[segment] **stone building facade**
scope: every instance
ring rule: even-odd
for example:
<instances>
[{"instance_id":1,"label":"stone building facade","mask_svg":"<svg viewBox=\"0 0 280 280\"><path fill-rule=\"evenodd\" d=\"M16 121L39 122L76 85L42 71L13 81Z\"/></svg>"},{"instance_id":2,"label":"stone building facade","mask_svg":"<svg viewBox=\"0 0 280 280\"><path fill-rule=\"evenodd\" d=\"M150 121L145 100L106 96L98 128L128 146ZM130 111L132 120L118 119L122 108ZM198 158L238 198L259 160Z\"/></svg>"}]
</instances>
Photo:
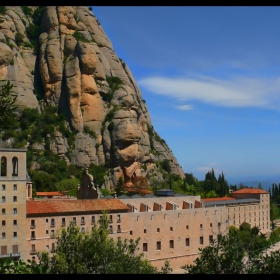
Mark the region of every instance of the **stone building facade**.
<instances>
[{"instance_id":1,"label":"stone building facade","mask_svg":"<svg viewBox=\"0 0 280 280\"><path fill-rule=\"evenodd\" d=\"M183 265L192 263L199 255L199 248L209 245L211 239L216 238L218 234L223 234L227 233L229 226L233 225L237 227L244 221L260 227L263 233L269 232L269 193L261 190L244 189L233 193L233 198L228 197L211 199L202 199L198 196L174 194L172 190L161 190L155 195L150 194L143 197L138 195L100 198L87 198L82 192L83 188L79 189L79 196L83 199L78 199L59 197L40 199L32 199L32 185L26 175L26 150L2 149L0 153L0 157L5 159L1 165L1 198L4 198L1 204L2 211L1 234L5 233L6 237L0 239L1 252L0 257L11 256L37 260L36 252L45 250L50 253L54 252L56 245L56 236L63 227L67 227L71 221L75 222L82 232L90 231L102 215L103 211L108 212L110 222L109 227L110 237L116 240L119 238L140 239L139 253L144 253L144 257L150 260L153 265L159 268L164 264L165 260L169 260L172 268L176 271ZM13 158L17 158L17 166ZM17 213L13 212L16 207Z\"/></svg>"}]
</instances>

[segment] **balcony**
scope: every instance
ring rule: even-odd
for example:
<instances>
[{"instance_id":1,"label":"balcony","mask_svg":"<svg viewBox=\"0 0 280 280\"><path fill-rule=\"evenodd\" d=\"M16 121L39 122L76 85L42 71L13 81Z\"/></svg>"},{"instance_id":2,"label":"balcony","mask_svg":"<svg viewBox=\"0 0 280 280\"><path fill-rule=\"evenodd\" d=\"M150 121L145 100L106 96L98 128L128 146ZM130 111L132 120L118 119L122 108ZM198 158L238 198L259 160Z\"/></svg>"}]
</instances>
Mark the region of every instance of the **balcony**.
<instances>
[{"instance_id":1,"label":"balcony","mask_svg":"<svg viewBox=\"0 0 280 280\"><path fill-rule=\"evenodd\" d=\"M10 256L10 254L0 254L0 258L9 258Z\"/></svg>"},{"instance_id":2,"label":"balcony","mask_svg":"<svg viewBox=\"0 0 280 280\"><path fill-rule=\"evenodd\" d=\"M36 238L35 234L34 236L33 234L30 238L31 240L35 240Z\"/></svg>"},{"instance_id":3,"label":"balcony","mask_svg":"<svg viewBox=\"0 0 280 280\"><path fill-rule=\"evenodd\" d=\"M55 223L51 223L50 226L51 227L55 227Z\"/></svg>"},{"instance_id":4,"label":"balcony","mask_svg":"<svg viewBox=\"0 0 280 280\"><path fill-rule=\"evenodd\" d=\"M16 253L11 253L11 257L14 258L22 256L20 255L22 254L18 252Z\"/></svg>"},{"instance_id":5,"label":"balcony","mask_svg":"<svg viewBox=\"0 0 280 280\"><path fill-rule=\"evenodd\" d=\"M66 223L64 222L62 222L61 227L65 227L66 225Z\"/></svg>"},{"instance_id":6,"label":"balcony","mask_svg":"<svg viewBox=\"0 0 280 280\"><path fill-rule=\"evenodd\" d=\"M36 228L35 224L31 224L30 227L30 229L35 229Z\"/></svg>"},{"instance_id":7,"label":"balcony","mask_svg":"<svg viewBox=\"0 0 280 280\"><path fill-rule=\"evenodd\" d=\"M50 234L50 238L53 238L51 239L55 238L55 234Z\"/></svg>"},{"instance_id":8,"label":"balcony","mask_svg":"<svg viewBox=\"0 0 280 280\"><path fill-rule=\"evenodd\" d=\"M85 220L81 221L81 225L85 225L85 221L83 221Z\"/></svg>"},{"instance_id":9,"label":"balcony","mask_svg":"<svg viewBox=\"0 0 280 280\"><path fill-rule=\"evenodd\" d=\"M30 255L35 255L36 254L36 250L31 250L30 253Z\"/></svg>"}]
</instances>

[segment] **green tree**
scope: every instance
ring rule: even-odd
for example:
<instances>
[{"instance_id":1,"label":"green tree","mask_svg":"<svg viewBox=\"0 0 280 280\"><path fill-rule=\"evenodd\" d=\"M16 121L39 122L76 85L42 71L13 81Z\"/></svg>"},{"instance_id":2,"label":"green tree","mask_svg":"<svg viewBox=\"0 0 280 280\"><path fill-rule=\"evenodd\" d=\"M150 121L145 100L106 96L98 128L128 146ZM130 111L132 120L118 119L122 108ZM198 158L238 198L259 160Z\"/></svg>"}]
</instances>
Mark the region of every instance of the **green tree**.
<instances>
[{"instance_id":1,"label":"green tree","mask_svg":"<svg viewBox=\"0 0 280 280\"><path fill-rule=\"evenodd\" d=\"M75 190L73 189L77 190L78 184L80 184L80 180L76 178L72 178L74 179L64 179L60 181L56 184L56 188L58 191L62 191Z\"/></svg>"},{"instance_id":2,"label":"green tree","mask_svg":"<svg viewBox=\"0 0 280 280\"><path fill-rule=\"evenodd\" d=\"M109 232L108 230L109 220L107 214L104 214L98 226L94 226L91 232L81 233L79 228L72 223L67 229L62 229L57 238L57 246L52 257L45 254L41 256L39 253L40 264L49 268L51 273L58 274L144 274L167 273L172 271L168 262L160 271L152 266L148 260L143 258L143 254L138 254L137 250L139 243L139 239L135 240L127 239L115 241L108 236Z\"/></svg>"},{"instance_id":3,"label":"green tree","mask_svg":"<svg viewBox=\"0 0 280 280\"><path fill-rule=\"evenodd\" d=\"M280 273L280 251L273 252L269 253L264 249L268 248L266 247L261 250L251 250L245 249L240 242L238 230L231 227L228 235L221 236L217 239L212 241L209 246L200 249L200 256L190 265L186 265L182 267L187 273L194 274L265 274ZM256 233L256 229L252 232Z\"/></svg>"},{"instance_id":4,"label":"green tree","mask_svg":"<svg viewBox=\"0 0 280 280\"><path fill-rule=\"evenodd\" d=\"M17 108L15 104L17 99L17 95L13 93L13 84L10 83L10 81L0 81L0 128L8 128L9 126L13 126L17 120L16 108Z\"/></svg>"},{"instance_id":5,"label":"green tree","mask_svg":"<svg viewBox=\"0 0 280 280\"><path fill-rule=\"evenodd\" d=\"M274 220L277 219L278 215L279 217L279 210L277 206L272 202L270 205L270 217L272 224L272 226L273 230L275 226L274 224Z\"/></svg>"}]
</instances>

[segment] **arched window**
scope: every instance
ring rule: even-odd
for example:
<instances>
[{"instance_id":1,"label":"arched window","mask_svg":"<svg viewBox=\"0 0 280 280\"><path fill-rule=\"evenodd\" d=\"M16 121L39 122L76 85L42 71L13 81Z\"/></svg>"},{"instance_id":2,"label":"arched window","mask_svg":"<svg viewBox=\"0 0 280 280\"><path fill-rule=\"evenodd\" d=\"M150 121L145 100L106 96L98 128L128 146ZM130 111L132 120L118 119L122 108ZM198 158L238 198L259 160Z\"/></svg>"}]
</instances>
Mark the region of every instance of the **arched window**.
<instances>
[{"instance_id":1,"label":"arched window","mask_svg":"<svg viewBox=\"0 0 280 280\"><path fill-rule=\"evenodd\" d=\"M1 157L1 176L7 176L7 161L6 157Z\"/></svg>"},{"instance_id":2,"label":"arched window","mask_svg":"<svg viewBox=\"0 0 280 280\"><path fill-rule=\"evenodd\" d=\"M12 176L18 176L18 158L17 157L13 157L12 160L12 165L13 169Z\"/></svg>"}]
</instances>

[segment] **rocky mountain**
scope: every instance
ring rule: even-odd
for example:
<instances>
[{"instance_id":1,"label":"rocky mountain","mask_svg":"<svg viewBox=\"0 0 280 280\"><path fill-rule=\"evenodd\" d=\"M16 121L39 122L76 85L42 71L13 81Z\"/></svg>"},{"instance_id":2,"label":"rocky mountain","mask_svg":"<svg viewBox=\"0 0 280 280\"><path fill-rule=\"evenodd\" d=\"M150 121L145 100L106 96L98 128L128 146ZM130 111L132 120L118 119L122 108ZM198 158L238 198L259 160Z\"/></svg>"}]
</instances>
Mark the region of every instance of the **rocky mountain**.
<instances>
[{"instance_id":1,"label":"rocky mountain","mask_svg":"<svg viewBox=\"0 0 280 280\"><path fill-rule=\"evenodd\" d=\"M48 149L67 162L77 166L88 167L91 163L108 166L112 169L107 183L115 184L120 177L126 182L132 181L135 176L142 176L162 182L164 172L160 163L168 162L171 168L171 172L184 177L183 171L165 141L154 131L147 106L127 64L117 56L111 43L104 32L98 20L90 9L84 6L2 6L0 10L0 80L10 80L14 86L14 91L18 96L17 106L21 112L26 108L37 108L41 114L47 107L54 106L59 114L63 113L66 118L65 126L76 135L70 144L66 134L57 127L53 133L47 136L52 140L25 145L30 150L41 150ZM34 162L33 168L39 168Z\"/></svg>"}]
</instances>

